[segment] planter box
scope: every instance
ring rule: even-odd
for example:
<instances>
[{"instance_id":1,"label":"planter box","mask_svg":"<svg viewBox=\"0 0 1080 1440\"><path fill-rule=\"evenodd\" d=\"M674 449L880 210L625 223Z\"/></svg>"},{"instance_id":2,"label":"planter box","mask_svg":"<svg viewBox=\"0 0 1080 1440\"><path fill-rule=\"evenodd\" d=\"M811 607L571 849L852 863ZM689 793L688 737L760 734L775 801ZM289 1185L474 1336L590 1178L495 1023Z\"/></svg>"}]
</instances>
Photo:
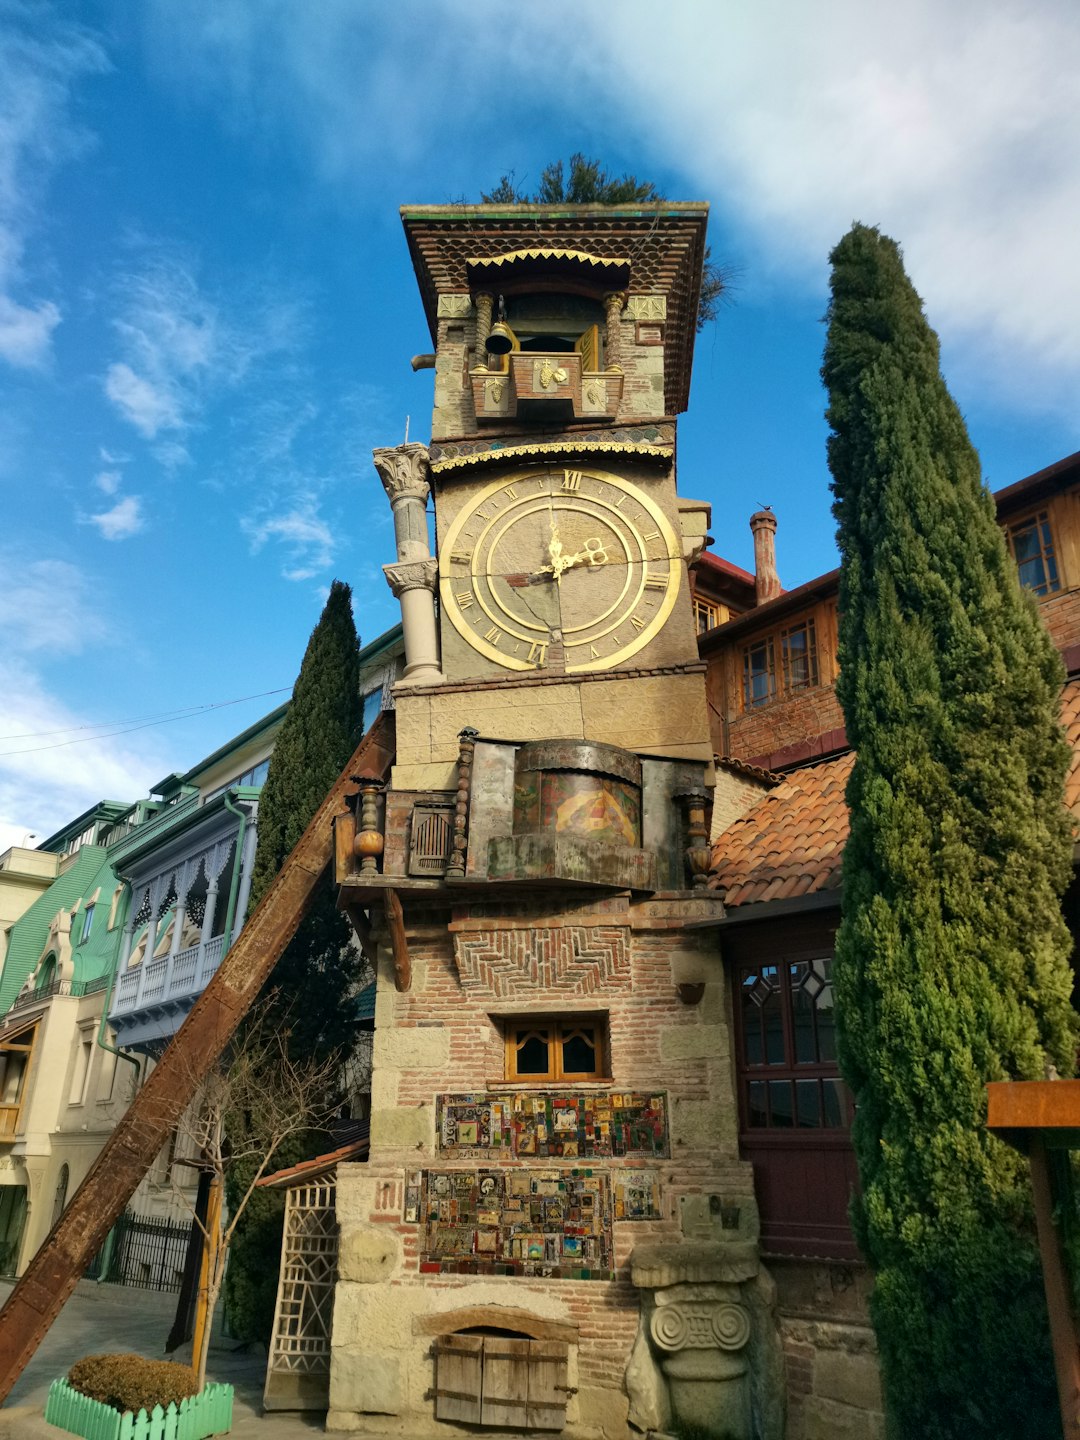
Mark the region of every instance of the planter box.
<instances>
[{"instance_id":1,"label":"planter box","mask_svg":"<svg viewBox=\"0 0 1080 1440\"><path fill-rule=\"evenodd\" d=\"M151 1411L120 1412L73 1389L64 1377L51 1383L45 1409L45 1421L88 1440L202 1440L206 1437L227 1432L232 1427L233 1387L227 1384L209 1384L197 1395L169 1405L167 1409L157 1406Z\"/></svg>"}]
</instances>

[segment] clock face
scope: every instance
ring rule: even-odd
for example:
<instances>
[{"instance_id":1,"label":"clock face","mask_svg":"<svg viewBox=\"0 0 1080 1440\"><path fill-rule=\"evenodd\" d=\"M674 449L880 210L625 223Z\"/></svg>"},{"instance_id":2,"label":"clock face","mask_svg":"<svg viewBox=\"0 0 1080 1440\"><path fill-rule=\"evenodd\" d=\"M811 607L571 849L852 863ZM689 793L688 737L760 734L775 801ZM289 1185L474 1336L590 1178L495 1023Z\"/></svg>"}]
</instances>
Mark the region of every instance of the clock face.
<instances>
[{"instance_id":1,"label":"clock face","mask_svg":"<svg viewBox=\"0 0 1080 1440\"><path fill-rule=\"evenodd\" d=\"M674 531L660 507L638 487L616 475L592 469L538 468L503 476L483 489L454 519L439 547L440 592L443 611L460 635L480 654L509 670L533 670L547 666L553 647L562 647L565 673L605 670L624 662L656 637L673 608L681 582L683 556Z\"/></svg>"}]
</instances>

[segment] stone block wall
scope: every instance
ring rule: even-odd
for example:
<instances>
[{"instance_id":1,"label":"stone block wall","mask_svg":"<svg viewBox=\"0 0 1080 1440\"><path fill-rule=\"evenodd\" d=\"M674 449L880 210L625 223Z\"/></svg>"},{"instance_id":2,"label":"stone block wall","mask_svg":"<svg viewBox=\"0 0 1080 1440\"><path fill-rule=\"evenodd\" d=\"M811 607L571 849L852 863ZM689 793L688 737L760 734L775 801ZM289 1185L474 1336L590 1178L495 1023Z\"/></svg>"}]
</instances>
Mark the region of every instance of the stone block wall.
<instances>
[{"instance_id":1,"label":"stone block wall","mask_svg":"<svg viewBox=\"0 0 1080 1440\"><path fill-rule=\"evenodd\" d=\"M779 1322L784 1354L788 1408L785 1440L885 1440L884 1415L876 1341L870 1324L867 1303L873 1280L865 1266L803 1260L775 1260L769 1268L777 1286Z\"/></svg>"}]
</instances>

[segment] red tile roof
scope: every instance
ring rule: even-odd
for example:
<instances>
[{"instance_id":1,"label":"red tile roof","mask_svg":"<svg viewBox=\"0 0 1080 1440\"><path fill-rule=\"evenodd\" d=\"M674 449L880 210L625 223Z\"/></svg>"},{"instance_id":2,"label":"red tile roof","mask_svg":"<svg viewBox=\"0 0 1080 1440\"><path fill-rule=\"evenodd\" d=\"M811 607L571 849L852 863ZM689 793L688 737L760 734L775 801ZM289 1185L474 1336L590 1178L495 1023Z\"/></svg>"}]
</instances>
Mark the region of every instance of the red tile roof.
<instances>
[{"instance_id":1,"label":"red tile roof","mask_svg":"<svg viewBox=\"0 0 1080 1440\"><path fill-rule=\"evenodd\" d=\"M840 887L840 860L849 829L844 789L855 758L852 752L792 774L722 833L715 846L711 886L723 890L728 907L795 897Z\"/></svg>"},{"instance_id":2,"label":"red tile roof","mask_svg":"<svg viewBox=\"0 0 1080 1440\"><path fill-rule=\"evenodd\" d=\"M307 1180L313 1180L335 1167L340 1162L357 1161L368 1158L369 1140L366 1128L362 1136L332 1151L264 1176L256 1182L257 1186L284 1190Z\"/></svg>"},{"instance_id":3,"label":"red tile roof","mask_svg":"<svg viewBox=\"0 0 1080 1440\"><path fill-rule=\"evenodd\" d=\"M713 850L713 867L709 886L723 891L728 908L839 889L841 859L849 828L844 789L855 759L853 751L783 776L780 783L718 837ZM1065 787L1065 804L1080 833L1080 678L1068 680L1062 692L1061 719L1072 754Z\"/></svg>"}]
</instances>

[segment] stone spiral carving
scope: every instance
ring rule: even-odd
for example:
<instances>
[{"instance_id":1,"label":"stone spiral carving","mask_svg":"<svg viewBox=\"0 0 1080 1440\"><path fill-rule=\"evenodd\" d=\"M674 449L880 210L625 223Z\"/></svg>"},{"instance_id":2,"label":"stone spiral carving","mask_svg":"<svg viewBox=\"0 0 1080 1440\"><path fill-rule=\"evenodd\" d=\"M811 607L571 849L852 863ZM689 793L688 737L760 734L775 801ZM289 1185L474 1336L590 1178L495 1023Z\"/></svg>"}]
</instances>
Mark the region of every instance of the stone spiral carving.
<instances>
[{"instance_id":1,"label":"stone spiral carving","mask_svg":"<svg viewBox=\"0 0 1080 1440\"><path fill-rule=\"evenodd\" d=\"M650 1321L650 1329L653 1340L662 1350L675 1351L684 1348L690 1336L690 1324L688 1319L677 1306L665 1306L654 1311Z\"/></svg>"},{"instance_id":2,"label":"stone spiral carving","mask_svg":"<svg viewBox=\"0 0 1080 1440\"><path fill-rule=\"evenodd\" d=\"M720 1348L727 1350L736 1350L742 1348L747 1342L750 1336L750 1321L747 1311L741 1306L734 1304L727 1304L719 1307L712 1315L711 1324L713 1335Z\"/></svg>"}]
</instances>

